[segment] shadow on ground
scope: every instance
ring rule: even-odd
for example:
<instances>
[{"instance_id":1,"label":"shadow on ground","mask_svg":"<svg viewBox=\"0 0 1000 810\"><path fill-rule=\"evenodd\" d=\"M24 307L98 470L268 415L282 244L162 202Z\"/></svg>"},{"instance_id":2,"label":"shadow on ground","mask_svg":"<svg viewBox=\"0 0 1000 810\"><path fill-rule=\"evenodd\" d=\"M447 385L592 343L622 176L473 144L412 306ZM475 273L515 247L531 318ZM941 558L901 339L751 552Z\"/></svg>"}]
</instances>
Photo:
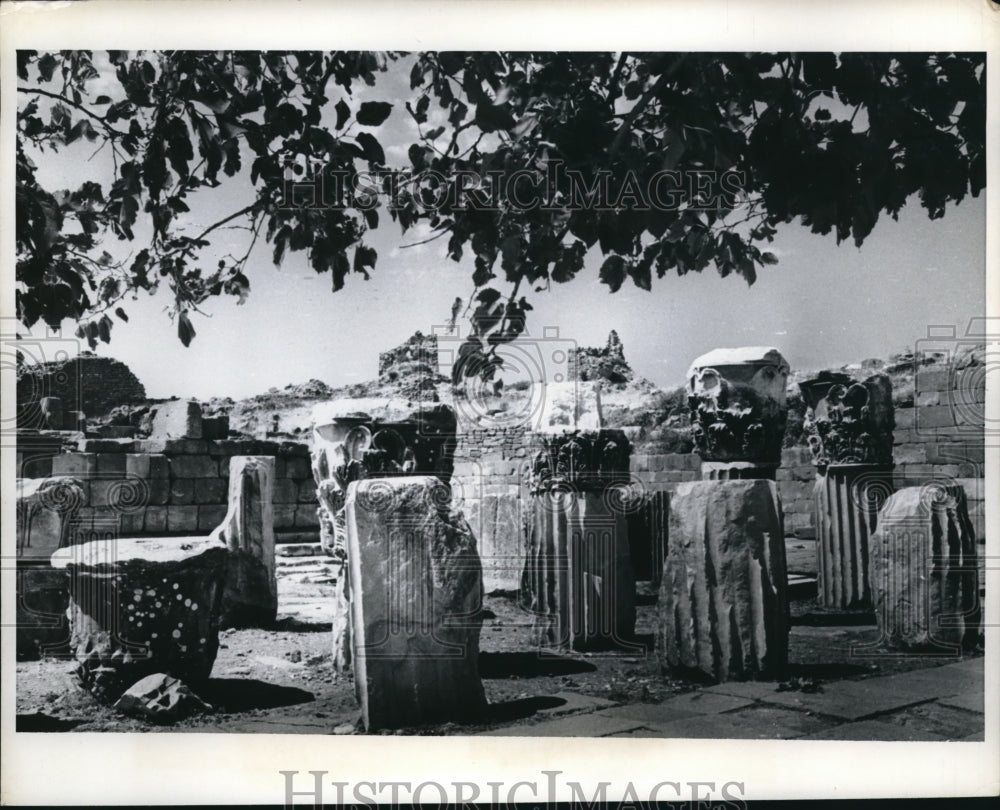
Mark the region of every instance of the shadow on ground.
<instances>
[{"instance_id":1,"label":"shadow on ground","mask_svg":"<svg viewBox=\"0 0 1000 810\"><path fill-rule=\"evenodd\" d=\"M21 714L16 715L15 731L21 733L41 732L45 733L69 731L78 726L88 722L86 719L76 718L71 719L54 717L41 712Z\"/></svg>"},{"instance_id":2,"label":"shadow on ground","mask_svg":"<svg viewBox=\"0 0 1000 810\"><path fill-rule=\"evenodd\" d=\"M322 633L328 633L332 631L332 626L330 622L305 622L293 617L288 617L277 621L268 629L281 632Z\"/></svg>"},{"instance_id":3,"label":"shadow on ground","mask_svg":"<svg viewBox=\"0 0 1000 810\"><path fill-rule=\"evenodd\" d=\"M272 684L254 679L238 679L212 678L198 688L198 695L221 711L228 712L243 712L258 709L269 709L311 702L316 698L312 693L299 688Z\"/></svg>"},{"instance_id":4,"label":"shadow on ground","mask_svg":"<svg viewBox=\"0 0 1000 810\"><path fill-rule=\"evenodd\" d=\"M481 652L479 656L479 670L481 678L507 678L511 676L517 676L525 678L576 674L595 671L596 667L588 662L562 656L546 654L538 651L531 652Z\"/></svg>"}]
</instances>

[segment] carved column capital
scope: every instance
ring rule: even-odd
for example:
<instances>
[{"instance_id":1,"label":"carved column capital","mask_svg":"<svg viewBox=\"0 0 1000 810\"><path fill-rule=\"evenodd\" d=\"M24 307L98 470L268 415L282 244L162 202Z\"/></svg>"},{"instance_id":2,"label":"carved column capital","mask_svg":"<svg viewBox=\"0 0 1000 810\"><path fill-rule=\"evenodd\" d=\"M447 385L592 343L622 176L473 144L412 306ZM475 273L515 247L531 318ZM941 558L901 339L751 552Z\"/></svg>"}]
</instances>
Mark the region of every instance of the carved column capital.
<instances>
[{"instance_id":1,"label":"carved column capital","mask_svg":"<svg viewBox=\"0 0 1000 810\"><path fill-rule=\"evenodd\" d=\"M533 493L562 489L579 492L590 491L602 491L612 485L628 481L631 446L623 431L614 429L602 429L593 431L575 431L542 437L543 446L534 457L531 471L530 488Z\"/></svg>"},{"instance_id":2,"label":"carved column capital","mask_svg":"<svg viewBox=\"0 0 1000 810\"><path fill-rule=\"evenodd\" d=\"M780 464L782 443L787 415L785 391L789 369L788 364L777 349L762 347L745 347L737 349L717 349L698 358L692 363L687 376L688 400L692 416L694 440L704 462L745 462L765 466L775 467Z\"/></svg>"},{"instance_id":3,"label":"carved column capital","mask_svg":"<svg viewBox=\"0 0 1000 810\"><path fill-rule=\"evenodd\" d=\"M803 425L813 457L813 462L820 470L832 465L855 464L892 465L892 455L894 419L891 381L885 374L877 374L858 382L846 374L826 371L800 383L800 389L808 408Z\"/></svg>"}]
</instances>

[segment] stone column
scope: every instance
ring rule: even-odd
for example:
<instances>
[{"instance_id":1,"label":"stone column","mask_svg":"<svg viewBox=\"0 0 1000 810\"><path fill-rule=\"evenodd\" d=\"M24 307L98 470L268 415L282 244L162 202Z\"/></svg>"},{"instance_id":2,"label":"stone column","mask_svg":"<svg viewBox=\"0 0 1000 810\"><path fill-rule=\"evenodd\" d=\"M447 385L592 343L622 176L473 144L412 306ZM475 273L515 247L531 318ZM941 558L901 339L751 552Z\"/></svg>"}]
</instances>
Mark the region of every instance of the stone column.
<instances>
[{"instance_id":1,"label":"stone column","mask_svg":"<svg viewBox=\"0 0 1000 810\"><path fill-rule=\"evenodd\" d=\"M775 482L763 480L730 480L680 483L670 502L670 541L660 589L656 648L661 667L700 671L718 681L780 677L787 666L788 636L787 582L782 515Z\"/></svg>"},{"instance_id":2,"label":"stone column","mask_svg":"<svg viewBox=\"0 0 1000 810\"><path fill-rule=\"evenodd\" d=\"M445 486L435 477L418 476L387 479L363 479L349 484L345 507L350 573L355 688L366 730L412 726L431 721L473 718L485 708L485 698L478 672L478 648L482 619L482 573L474 538L461 514L450 511Z\"/></svg>"},{"instance_id":3,"label":"stone column","mask_svg":"<svg viewBox=\"0 0 1000 810\"><path fill-rule=\"evenodd\" d=\"M891 382L886 375L876 374L859 383L843 373L823 372L799 384L807 409L804 427L817 471L814 493L814 507L818 558L817 599L820 606L837 609L869 608L871 604L868 544L877 522L878 511L893 490L892 434L894 423Z\"/></svg>"},{"instance_id":4,"label":"stone column","mask_svg":"<svg viewBox=\"0 0 1000 810\"><path fill-rule=\"evenodd\" d=\"M669 538L668 532L670 493L666 491L644 492L629 500L627 510L629 545L632 564L637 581L649 581L655 586L659 586Z\"/></svg>"},{"instance_id":5,"label":"stone column","mask_svg":"<svg viewBox=\"0 0 1000 810\"><path fill-rule=\"evenodd\" d=\"M130 685L152 673L165 673L193 686L209 677L218 649L219 609L226 575L228 551L211 537L126 539L112 538L71 546L52 554L52 566L68 573L69 592L70 648L77 662L77 675L84 686L102 700L113 703Z\"/></svg>"},{"instance_id":6,"label":"stone column","mask_svg":"<svg viewBox=\"0 0 1000 810\"><path fill-rule=\"evenodd\" d=\"M910 487L899 490L889 497L878 516L878 525L870 540L871 580L876 616L882 640L888 647L953 655L976 646L982 633L975 534L968 513L965 493L962 486L931 484L921 487Z\"/></svg>"},{"instance_id":7,"label":"stone column","mask_svg":"<svg viewBox=\"0 0 1000 810\"><path fill-rule=\"evenodd\" d=\"M786 389L789 366L777 349L764 347L745 347L734 349L716 349L696 359L688 370L687 381L695 442L703 462L702 477L706 480L774 479L776 470L781 461L781 449L787 416Z\"/></svg>"},{"instance_id":8,"label":"stone column","mask_svg":"<svg viewBox=\"0 0 1000 810\"><path fill-rule=\"evenodd\" d=\"M230 458L229 477L228 510L223 521L210 535L230 550L229 567L221 610L221 622L224 627L270 626L276 621L278 602L276 574L273 498L275 459L270 456L234 456Z\"/></svg>"},{"instance_id":9,"label":"stone column","mask_svg":"<svg viewBox=\"0 0 1000 810\"><path fill-rule=\"evenodd\" d=\"M347 556L346 516L345 509L347 488L354 481L415 475L432 475L446 485L450 483L456 441L457 421L453 409L448 405L385 399L342 399L316 406L313 411L312 472L317 485L318 512L323 550L342 564L335 586L333 630L333 664L336 673L348 672L351 664L350 577Z\"/></svg>"},{"instance_id":10,"label":"stone column","mask_svg":"<svg viewBox=\"0 0 1000 810\"><path fill-rule=\"evenodd\" d=\"M694 360L687 377L696 445L703 460L703 482L680 484L670 500L669 544L660 587L657 649L662 668L698 669L716 680L777 677L787 665L788 626L787 587L782 510L774 477L779 463L787 413L785 391L789 367L778 350L765 347L746 347L737 349L717 349Z\"/></svg>"},{"instance_id":11,"label":"stone column","mask_svg":"<svg viewBox=\"0 0 1000 810\"><path fill-rule=\"evenodd\" d=\"M534 614L536 640L540 645L577 649L606 648L628 644L634 635L635 613L635 581L629 551L627 513L630 445L622 430L577 431L544 437L543 448L534 459L530 495L526 564L522 592L522 606Z\"/></svg>"}]
</instances>

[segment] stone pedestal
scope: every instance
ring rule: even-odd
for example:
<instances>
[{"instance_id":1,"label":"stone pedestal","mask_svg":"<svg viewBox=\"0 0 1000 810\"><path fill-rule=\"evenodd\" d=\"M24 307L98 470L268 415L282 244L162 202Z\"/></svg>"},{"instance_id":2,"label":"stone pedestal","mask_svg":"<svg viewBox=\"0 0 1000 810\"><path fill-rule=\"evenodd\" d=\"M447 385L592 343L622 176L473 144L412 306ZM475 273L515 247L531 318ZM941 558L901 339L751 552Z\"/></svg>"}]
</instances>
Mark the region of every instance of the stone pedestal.
<instances>
[{"instance_id":1,"label":"stone pedestal","mask_svg":"<svg viewBox=\"0 0 1000 810\"><path fill-rule=\"evenodd\" d=\"M222 523L210 535L230 550L229 566L221 608L220 620L223 627L271 626L276 618L278 601L276 575L273 505L274 458L269 456L235 456L230 459L229 476L228 511Z\"/></svg>"},{"instance_id":2,"label":"stone pedestal","mask_svg":"<svg viewBox=\"0 0 1000 810\"><path fill-rule=\"evenodd\" d=\"M878 511L892 491L892 434L894 423L891 382L886 375L876 374L861 382L839 372L822 372L815 377L799 384L807 407L804 428L817 470L814 505L818 561L817 597L820 605L838 610L871 607L871 587L869 575L869 539L876 526Z\"/></svg>"},{"instance_id":3,"label":"stone pedestal","mask_svg":"<svg viewBox=\"0 0 1000 810\"><path fill-rule=\"evenodd\" d=\"M743 347L713 350L695 360L688 371L687 380L694 436L698 452L703 461L702 473L705 480L773 480L781 459L781 449L787 416L786 387L789 366L777 349L765 347Z\"/></svg>"},{"instance_id":4,"label":"stone pedestal","mask_svg":"<svg viewBox=\"0 0 1000 810\"><path fill-rule=\"evenodd\" d=\"M879 513L878 526L870 541L872 585L876 616L882 640L888 647L953 655L977 645L982 631L978 583L976 542L962 486L931 485L901 489L892 495Z\"/></svg>"},{"instance_id":5,"label":"stone pedestal","mask_svg":"<svg viewBox=\"0 0 1000 810\"><path fill-rule=\"evenodd\" d=\"M474 538L461 514L450 511L445 488L437 478L422 476L390 479L364 479L350 484L345 508L350 576L355 690L366 729L399 728L434 721L475 717L486 705L478 670L478 648L482 619L482 573Z\"/></svg>"},{"instance_id":6,"label":"stone pedestal","mask_svg":"<svg viewBox=\"0 0 1000 810\"><path fill-rule=\"evenodd\" d=\"M112 539L71 546L55 553L51 565L67 571L70 595L70 645L81 683L103 701L114 702L122 692L144 676L165 672L193 686L209 677L218 649L218 619L229 551L209 537L144 539Z\"/></svg>"},{"instance_id":7,"label":"stone pedestal","mask_svg":"<svg viewBox=\"0 0 1000 810\"><path fill-rule=\"evenodd\" d=\"M823 607L835 609L858 609L871 607L871 590L869 568L869 541L877 523L877 513L893 490L891 466L857 464L853 465L831 465L817 475L814 491L814 509L817 540L817 602Z\"/></svg>"},{"instance_id":8,"label":"stone pedestal","mask_svg":"<svg viewBox=\"0 0 1000 810\"><path fill-rule=\"evenodd\" d=\"M781 677L787 663L789 626L786 590L786 573L782 513L775 482L759 481L707 481L680 484L671 498L669 544L660 590L656 645L661 667L700 671L718 681Z\"/></svg>"},{"instance_id":9,"label":"stone pedestal","mask_svg":"<svg viewBox=\"0 0 1000 810\"><path fill-rule=\"evenodd\" d=\"M635 582L629 551L627 508L631 497L629 475L630 443L622 431L605 429L580 431L570 428L570 432L553 432L543 438L543 448L536 456L532 465L525 570L522 580L521 605L535 615L536 641L540 644L573 649L606 648L625 644L634 636L635 606Z\"/></svg>"}]
</instances>

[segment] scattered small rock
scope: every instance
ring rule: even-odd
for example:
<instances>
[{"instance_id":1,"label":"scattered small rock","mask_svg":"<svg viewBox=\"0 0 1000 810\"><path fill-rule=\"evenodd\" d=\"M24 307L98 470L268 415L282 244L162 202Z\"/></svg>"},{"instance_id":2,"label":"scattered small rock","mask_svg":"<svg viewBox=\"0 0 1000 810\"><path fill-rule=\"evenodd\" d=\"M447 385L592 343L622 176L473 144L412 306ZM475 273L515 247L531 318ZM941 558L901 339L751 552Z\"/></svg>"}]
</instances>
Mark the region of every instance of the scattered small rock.
<instances>
[{"instance_id":1,"label":"scattered small rock","mask_svg":"<svg viewBox=\"0 0 1000 810\"><path fill-rule=\"evenodd\" d=\"M356 733L356 727L354 723L348 723L342 723L338 725L333 729L333 733L337 735L348 735Z\"/></svg>"}]
</instances>

